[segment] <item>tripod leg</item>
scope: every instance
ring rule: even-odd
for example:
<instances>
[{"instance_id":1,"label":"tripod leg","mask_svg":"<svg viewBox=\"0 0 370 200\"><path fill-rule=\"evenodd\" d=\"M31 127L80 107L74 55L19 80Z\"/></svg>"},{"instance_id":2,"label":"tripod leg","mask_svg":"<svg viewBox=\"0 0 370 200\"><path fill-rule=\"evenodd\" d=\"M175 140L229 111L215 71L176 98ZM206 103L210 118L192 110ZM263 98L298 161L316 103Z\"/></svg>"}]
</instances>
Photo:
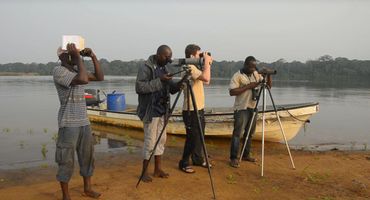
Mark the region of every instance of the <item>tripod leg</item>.
<instances>
[{"instance_id":1,"label":"tripod leg","mask_svg":"<svg viewBox=\"0 0 370 200\"><path fill-rule=\"evenodd\" d=\"M251 133L251 129L253 125L253 122L257 115L257 112L256 107L255 109L252 116L251 121L251 123L249 123L247 135L245 138L245 141L244 141L242 149L240 154L239 161L240 163L242 159L242 158L244 155L245 148L246 148L249 136Z\"/></svg>"},{"instance_id":2,"label":"tripod leg","mask_svg":"<svg viewBox=\"0 0 370 200\"><path fill-rule=\"evenodd\" d=\"M187 81L187 87L190 92L192 102L195 114L197 119L199 131L200 133L200 137L202 144L205 158L207 165L208 172L210 179L213 194L213 198L216 199L214 186L213 179L211 173L209 160L204 138L204 133L202 127L201 121L200 120L198 111L195 98L194 93L191 86L189 81Z\"/></svg>"},{"instance_id":3,"label":"tripod leg","mask_svg":"<svg viewBox=\"0 0 370 200\"><path fill-rule=\"evenodd\" d=\"M264 86L262 87L263 93L263 99L262 116L262 156L261 163L262 161L261 168L261 176L264 176L264 144L265 128L265 119L266 103L266 86Z\"/></svg>"},{"instance_id":4,"label":"tripod leg","mask_svg":"<svg viewBox=\"0 0 370 200\"><path fill-rule=\"evenodd\" d=\"M168 121L175 108L176 105L181 94L181 90L180 90L177 95L175 100L168 114L165 115L165 119L163 127L159 136L154 146L150 156L147 162L145 162L141 175L136 185L136 189L137 188L142 180L143 176L144 176L151 159L153 156L159 143L161 138L168 123Z\"/></svg>"},{"instance_id":5,"label":"tripod leg","mask_svg":"<svg viewBox=\"0 0 370 200\"><path fill-rule=\"evenodd\" d=\"M278 112L273 99L272 96L270 89L267 86L267 90L268 90L271 101L276 115L279 123L280 129L284 139L286 146L291 162L293 169L295 169L295 167L293 159L291 154L289 145L288 144L284 130L282 126L281 120L280 119L280 115L279 117Z\"/></svg>"},{"instance_id":6,"label":"tripod leg","mask_svg":"<svg viewBox=\"0 0 370 200\"><path fill-rule=\"evenodd\" d=\"M239 162L241 162L247 143L251 131L251 127L252 129L254 119L256 118L258 114L258 110L257 108L260 101L260 98L262 90L261 88L258 93L256 104L256 106L255 106L251 121L251 123L249 123L248 131L247 133L246 140L244 142L241 153L239 158Z\"/></svg>"}]
</instances>

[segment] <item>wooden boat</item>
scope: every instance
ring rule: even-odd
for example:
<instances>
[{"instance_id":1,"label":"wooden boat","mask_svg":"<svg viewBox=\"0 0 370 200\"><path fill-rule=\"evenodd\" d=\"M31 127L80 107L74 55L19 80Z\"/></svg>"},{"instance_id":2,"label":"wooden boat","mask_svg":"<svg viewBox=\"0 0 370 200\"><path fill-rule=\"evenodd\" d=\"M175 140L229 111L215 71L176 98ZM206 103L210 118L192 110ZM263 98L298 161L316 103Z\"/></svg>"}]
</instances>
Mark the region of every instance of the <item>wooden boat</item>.
<instances>
[{"instance_id":1,"label":"wooden boat","mask_svg":"<svg viewBox=\"0 0 370 200\"><path fill-rule=\"evenodd\" d=\"M290 104L284 105L277 105L277 109L288 141L293 138L294 138L305 123L310 122L308 120L311 116L319 111L319 103L314 102L312 103ZM102 109L88 108L87 112L91 122L94 123L116 126L124 128L143 129L143 124L136 114L136 106L127 106L126 110L122 112L118 112L103 110ZM231 137L233 129L233 113L232 108L215 108L206 110L205 113L206 126L205 133L206 136L224 137ZM277 142L283 141L283 139L277 118L272 106L267 106L266 116L265 139L266 141ZM167 131L168 134L185 135L185 130L181 114L181 110L175 110L169 120ZM262 117L261 108L259 108L259 113L257 119L256 133L254 135L252 139L261 140L262 134Z\"/></svg>"}]
</instances>

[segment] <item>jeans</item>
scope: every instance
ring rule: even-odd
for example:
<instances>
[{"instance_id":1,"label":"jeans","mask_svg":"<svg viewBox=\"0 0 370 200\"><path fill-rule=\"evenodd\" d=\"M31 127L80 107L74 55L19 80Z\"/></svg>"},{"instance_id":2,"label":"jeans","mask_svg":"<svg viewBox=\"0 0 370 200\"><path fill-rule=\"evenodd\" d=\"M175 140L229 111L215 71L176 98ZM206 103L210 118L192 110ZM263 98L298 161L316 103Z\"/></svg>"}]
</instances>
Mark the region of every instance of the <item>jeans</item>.
<instances>
[{"instance_id":1,"label":"jeans","mask_svg":"<svg viewBox=\"0 0 370 200\"><path fill-rule=\"evenodd\" d=\"M231 159L237 159L239 150L240 138L241 134L243 134L243 144L244 144L246 137L248 133L248 129L252 119L253 113L253 109L249 108L245 109L247 110L238 110L234 112L234 128L231 141L230 158ZM251 131L249 136L247 142L244 152L243 157L248 157L250 152L252 140L252 137L255 131L257 115L256 115L253 122L252 123Z\"/></svg>"},{"instance_id":2,"label":"jeans","mask_svg":"<svg viewBox=\"0 0 370 200\"><path fill-rule=\"evenodd\" d=\"M203 154L202 156L203 147L202 142L200 138L201 133L199 129L199 125L197 120L195 111L183 111L182 114L186 130L186 139L182 159L179 164L180 168L188 166L190 157L191 156L193 164L194 165L201 165L204 161ZM198 111L199 116L201 123L202 129L204 135L205 125L204 111L203 109Z\"/></svg>"}]
</instances>

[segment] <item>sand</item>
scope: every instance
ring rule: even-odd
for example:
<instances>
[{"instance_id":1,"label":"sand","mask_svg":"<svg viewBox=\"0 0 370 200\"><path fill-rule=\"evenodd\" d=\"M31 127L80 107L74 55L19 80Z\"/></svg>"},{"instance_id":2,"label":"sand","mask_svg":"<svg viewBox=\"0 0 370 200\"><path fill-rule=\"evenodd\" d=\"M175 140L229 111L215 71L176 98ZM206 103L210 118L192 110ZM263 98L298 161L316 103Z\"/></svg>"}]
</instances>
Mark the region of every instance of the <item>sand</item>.
<instances>
[{"instance_id":1,"label":"sand","mask_svg":"<svg viewBox=\"0 0 370 200\"><path fill-rule=\"evenodd\" d=\"M296 167L293 171L286 149L281 145L271 145L267 144L265 154L265 169L264 177L260 176L261 171L260 160L261 162L259 145L254 145L253 152L258 161L257 163L242 162L240 168L233 168L228 165L228 149L209 145L208 150L215 165L211 172L214 180L217 199L305 199L309 200L320 199L324 200L337 199L370 199L370 152L362 151L351 152L337 151L320 152L292 151ZM212 193L207 169L195 166L196 174L186 174L177 169L177 164L182 152L182 146L174 146L166 148L163 165L165 170L170 173L169 179L154 178L152 183L141 183L137 189L135 187L141 168L141 147L134 148L127 151L109 152L96 154L96 170L93 178L94 188L103 194L100 199L108 200L129 199L212 199ZM41 167L18 170L6 170L0 171L0 200L24 200L34 199L40 200L61 199L61 193L58 182L55 181L56 166L45 167ZM70 184L71 195L74 200L90 198L82 196L83 186L81 178L78 173L78 165ZM152 164L150 170L151 174L153 170Z\"/></svg>"}]
</instances>

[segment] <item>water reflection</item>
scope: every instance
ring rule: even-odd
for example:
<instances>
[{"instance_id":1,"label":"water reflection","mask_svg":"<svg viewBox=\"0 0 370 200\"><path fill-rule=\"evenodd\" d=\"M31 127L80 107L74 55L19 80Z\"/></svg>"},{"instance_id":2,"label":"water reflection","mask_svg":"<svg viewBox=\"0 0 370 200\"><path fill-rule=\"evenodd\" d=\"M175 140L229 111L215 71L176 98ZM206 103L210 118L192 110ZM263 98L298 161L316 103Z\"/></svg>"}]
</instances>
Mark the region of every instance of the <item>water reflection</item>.
<instances>
[{"instance_id":1,"label":"water reflection","mask_svg":"<svg viewBox=\"0 0 370 200\"><path fill-rule=\"evenodd\" d=\"M121 148L125 146L127 146L127 143L125 141L121 141L107 138L109 139L107 139L108 141L108 148Z\"/></svg>"}]
</instances>

